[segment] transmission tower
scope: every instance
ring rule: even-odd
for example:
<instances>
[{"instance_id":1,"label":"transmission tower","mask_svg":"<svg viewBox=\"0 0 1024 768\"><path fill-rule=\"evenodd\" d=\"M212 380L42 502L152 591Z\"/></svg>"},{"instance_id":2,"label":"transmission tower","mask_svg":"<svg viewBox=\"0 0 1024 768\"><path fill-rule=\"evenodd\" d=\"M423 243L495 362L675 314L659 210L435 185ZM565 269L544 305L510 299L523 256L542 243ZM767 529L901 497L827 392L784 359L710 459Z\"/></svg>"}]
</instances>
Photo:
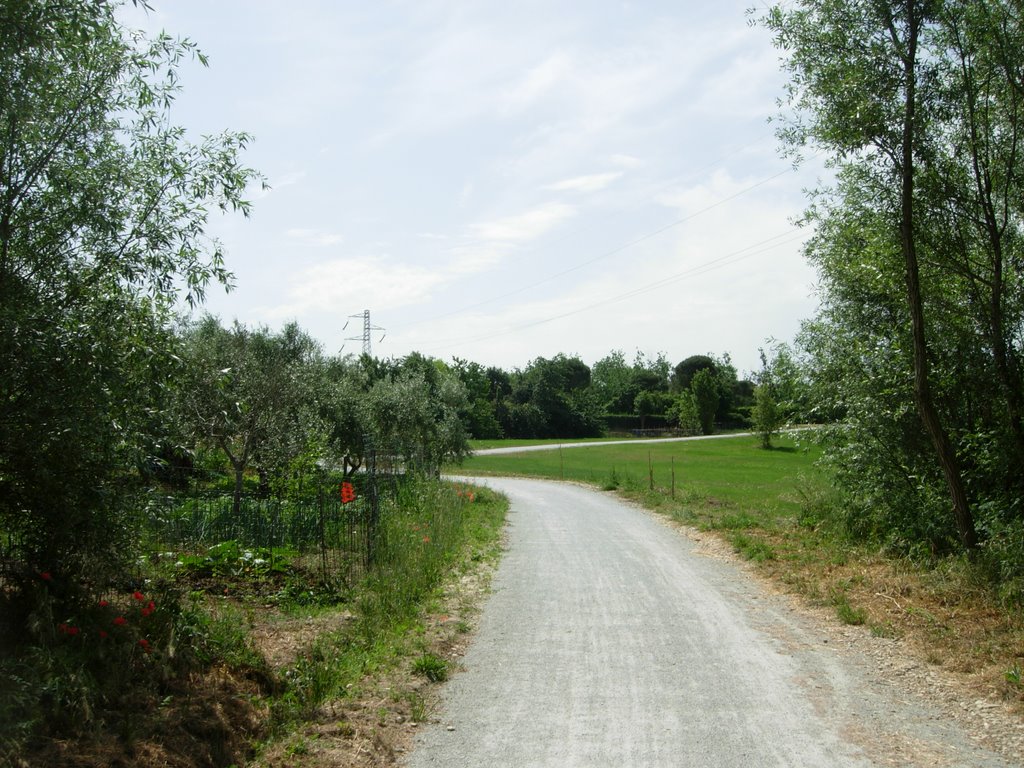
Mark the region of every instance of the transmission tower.
<instances>
[{"instance_id":1,"label":"transmission tower","mask_svg":"<svg viewBox=\"0 0 1024 768\"><path fill-rule=\"evenodd\" d=\"M371 325L370 318L370 311L367 309L360 314L348 316L351 318L362 318L362 336L348 337L346 341L362 341L362 353L371 357L371 332L376 331L385 331L383 328ZM383 340L385 334L382 335L379 341ZM348 321L343 328L347 328Z\"/></svg>"}]
</instances>

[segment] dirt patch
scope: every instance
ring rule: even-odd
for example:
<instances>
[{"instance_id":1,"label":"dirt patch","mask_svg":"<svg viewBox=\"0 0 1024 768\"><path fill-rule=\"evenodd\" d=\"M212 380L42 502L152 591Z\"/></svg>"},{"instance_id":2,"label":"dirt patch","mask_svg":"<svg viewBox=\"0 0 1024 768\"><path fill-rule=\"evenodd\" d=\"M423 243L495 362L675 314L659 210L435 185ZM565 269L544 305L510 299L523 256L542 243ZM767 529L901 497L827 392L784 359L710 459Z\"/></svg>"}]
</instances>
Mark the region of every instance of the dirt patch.
<instances>
[{"instance_id":1,"label":"dirt patch","mask_svg":"<svg viewBox=\"0 0 1024 768\"><path fill-rule=\"evenodd\" d=\"M294 663L303 651L311 646L320 634L343 631L355 617L349 612L343 611L315 617L291 618L279 618L267 613L263 620L255 619L250 636L256 649L264 656L271 667L280 670Z\"/></svg>"},{"instance_id":2,"label":"dirt patch","mask_svg":"<svg viewBox=\"0 0 1024 768\"><path fill-rule=\"evenodd\" d=\"M252 751L252 743L265 735L266 711L257 703L262 692L256 682L232 674L220 667L202 674L172 681L159 699L139 700L135 712L121 714L121 721L104 723L92 737L72 740L49 740L16 765L20 768L31 766L49 766L53 768L219 768L234 764L243 764Z\"/></svg>"}]
</instances>

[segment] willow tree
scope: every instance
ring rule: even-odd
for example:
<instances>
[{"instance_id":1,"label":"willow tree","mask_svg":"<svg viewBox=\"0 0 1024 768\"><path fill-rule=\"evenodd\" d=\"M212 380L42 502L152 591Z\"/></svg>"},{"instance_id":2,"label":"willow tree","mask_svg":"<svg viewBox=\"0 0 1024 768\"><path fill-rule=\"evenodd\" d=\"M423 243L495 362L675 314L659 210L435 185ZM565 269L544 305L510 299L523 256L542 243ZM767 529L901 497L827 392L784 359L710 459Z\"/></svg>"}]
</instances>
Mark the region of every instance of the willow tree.
<instances>
[{"instance_id":1,"label":"willow tree","mask_svg":"<svg viewBox=\"0 0 1024 768\"><path fill-rule=\"evenodd\" d=\"M978 543L975 516L977 501L989 501L1000 483L1014 485L1024 461L1023 405L1020 358L1023 313L1019 288L1021 205L1020 102L1023 58L1020 5L1011 2L920 0L802 0L774 8L760 20L773 32L790 78L781 137L793 153L808 145L828 156L837 172L835 187L822 193L808 216L820 225L808 253L821 270L826 321L839 321L852 346L877 332L879 318L892 332L881 341L885 354L864 344L865 358L884 367L875 378L891 381L890 395L902 389L901 364L908 361L913 405L942 476L960 544L970 549ZM1016 459L1015 471L996 480L983 454L1008 450ZM874 320L854 309L850 298L859 291L876 316ZM893 464L908 464L894 452Z\"/></svg>"},{"instance_id":2,"label":"willow tree","mask_svg":"<svg viewBox=\"0 0 1024 768\"><path fill-rule=\"evenodd\" d=\"M88 0L11 0L0 5L0 529L17 547L16 583L44 571L70 591L79 573L117 567L129 553L127 524L118 495L150 441L145 431L157 419L175 364L169 352L169 310L180 295L193 303L201 300L209 283L229 281L219 245L203 235L209 209L248 210L242 195L255 174L238 162L247 135L227 133L193 142L170 122L168 112L178 87L176 69L184 58L200 55L190 42L162 36L150 41L124 28L116 17L117 3Z\"/></svg>"}]
</instances>

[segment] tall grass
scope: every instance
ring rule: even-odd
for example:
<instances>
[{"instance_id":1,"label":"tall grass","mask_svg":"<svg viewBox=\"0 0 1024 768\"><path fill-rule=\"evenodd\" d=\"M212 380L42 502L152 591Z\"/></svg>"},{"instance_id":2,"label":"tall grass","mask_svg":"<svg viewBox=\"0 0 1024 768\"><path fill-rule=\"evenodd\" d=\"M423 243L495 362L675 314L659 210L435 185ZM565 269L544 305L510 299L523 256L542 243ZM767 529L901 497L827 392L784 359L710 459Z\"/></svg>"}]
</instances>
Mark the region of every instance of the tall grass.
<instances>
[{"instance_id":1,"label":"tall grass","mask_svg":"<svg viewBox=\"0 0 1024 768\"><path fill-rule=\"evenodd\" d=\"M355 621L345 630L322 635L285 675L289 688L276 704L276 716L283 725L309 716L322 702L354 692L365 674L386 667L408 654L418 652L414 642L421 630L420 617L439 593L446 578L473 562L496 552L496 545L507 507L505 499L486 489L468 488L428 479L413 479L406 482L393 499L382 503L375 560L362 584L356 588Z\"/></svg>"}]
</instances>

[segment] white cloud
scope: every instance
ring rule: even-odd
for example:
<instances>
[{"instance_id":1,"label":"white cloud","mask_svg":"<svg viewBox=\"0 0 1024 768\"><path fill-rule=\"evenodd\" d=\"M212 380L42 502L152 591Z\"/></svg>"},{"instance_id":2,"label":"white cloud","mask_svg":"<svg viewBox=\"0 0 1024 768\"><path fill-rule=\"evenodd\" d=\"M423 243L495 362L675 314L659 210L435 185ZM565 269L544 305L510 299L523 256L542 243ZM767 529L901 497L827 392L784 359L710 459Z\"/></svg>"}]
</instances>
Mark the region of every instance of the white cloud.
<instances>
[{"instance_id":1,"label":"white cloud","mask_svg":"<svg viewBox=\"0 0 1024 768\"><path fill-rule=\"evenodd\" d=\"M313 229L306 229L294 228L286 231L287 238L298 241L300 244L315 247L326 247L339 244L345 239L339 234Z\"/></svg>"},{"instance_id":2,"label":"white cloud","mask_svg":"<svg viewBox=\"0 0 1024 768\"><path fill-rule=\"evenodd\" d=\"M643 161L633 156L626 154L615 154L610 159L613 164L626 168L636 168L643 165Z\"/></svg>"},{"instance_id":3,"label":"white cloud","mask_svg":"<svg viewBox=\"0 0 1024 768\"><path fill-rule=\"evenodd\" d=\"M546 189L557 191L596 192L604 189L617 179L622 176L622 172L608 172L610 173L594 174L570 178L547 186Z\"/></svg>"},{"instance_id":4,"label":"white cloud","mask_svg":"<svg viewBox=\"0 0 1024 768\"><path fill-rule=\"evenodd\" d=\"M266 311L267 316L277 319L302 316L314 312L334 312L341 308L370 306L377 310L388 310L424 301L435 287L446 280L446 276L433 270L395 262L388 257L366 256L325 261L290 275L286 302Z\"/></svg>"},{"instance_id":5,"label":"white cloud","mask_svg":"<svg viewBox=\"0 0 1024 768\"><path fill-rule=\"evenodd\" d=\"M549 202L525 213L471 225L471 229L475 237L485 240L512 241L528 241L537 239L562 221L575 215L576 209L568 204L557 202Z\"/></svg>"}]
</instances>

